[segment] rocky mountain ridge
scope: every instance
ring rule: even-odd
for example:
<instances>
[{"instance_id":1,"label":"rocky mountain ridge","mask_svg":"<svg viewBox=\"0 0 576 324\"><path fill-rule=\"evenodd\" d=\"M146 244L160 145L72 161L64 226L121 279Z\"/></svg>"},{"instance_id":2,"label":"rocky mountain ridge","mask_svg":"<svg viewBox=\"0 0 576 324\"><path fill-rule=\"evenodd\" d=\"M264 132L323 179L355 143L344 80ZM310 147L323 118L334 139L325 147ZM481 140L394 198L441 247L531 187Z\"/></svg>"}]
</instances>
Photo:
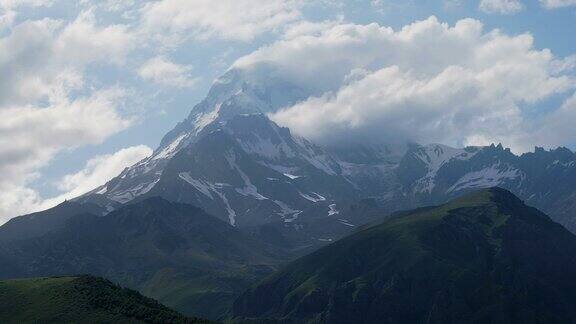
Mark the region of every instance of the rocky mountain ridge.
<instances>
[{"instance_id":1,"label":"rocky mountain ridge","mask_svg":"<svg viewBox=\"0 0 576 324\"><path fill-rule=\"evenodd\" d=\"M537 147L535 152L516 155L501 145L478 147L454 148L439 144L386 144L386 139L376 139L371 143L344 143L340 145L320 146L292 133L269 119L267 114L304 99L310 93L295 86L271 77L263 79L232 69L215 82L206 99L193 108L188 118L166 135L152 156L123 171L120 176L76 200L95 203L110 211L131 200L157 196L173 201L193 204L234 225L248 227L283 221L288 226L299 226L298 220L313 217L328 217L362 199L373 198L388 212L444 202L468 191L496 186L504 187L541 209L572 230L576 230L576 222L567 212L576 205L576 154L565 147L548 151Z\"/></svg>"}]
</instances>

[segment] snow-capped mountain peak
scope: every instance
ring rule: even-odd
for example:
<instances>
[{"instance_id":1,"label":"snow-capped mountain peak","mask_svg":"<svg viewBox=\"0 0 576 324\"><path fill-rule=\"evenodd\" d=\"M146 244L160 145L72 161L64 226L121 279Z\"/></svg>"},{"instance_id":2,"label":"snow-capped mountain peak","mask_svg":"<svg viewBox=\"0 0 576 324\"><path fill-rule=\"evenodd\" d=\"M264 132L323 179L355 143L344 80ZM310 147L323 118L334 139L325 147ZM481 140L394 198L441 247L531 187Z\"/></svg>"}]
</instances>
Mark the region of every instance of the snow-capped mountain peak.
<instances>
[{"instance_id":1,"label":"snow-capped mountain peak","mask_svg":"<svg viewBox=\"0 0 576 324\"><path fill-rule=\"evenodd\" d=\"M342 210L346 204L363 197L373 197L389 211L440 203L470 190L495 186L505 187L567 224L571 198L576 196L576 154L565 148L549 151L538 148L534 152L518 156L499 145L480 147L453 148L442 144L411 145L380 143L376 138L370 143L348 143L327 148L315 144L272 122L265 114L307 98L307 92L279 79L273 75L232 69L216 81L205 99L193 108L189 116L166 135L152 156L123 171L118 177L80 198L98 203L109 210L139 197L160 196L169 200L188 203L198 206L236 226L251 226L274 222L282 222L301 230L300 221L312 217L326 217L326 210Z\"/></svg>"}]
</instances>

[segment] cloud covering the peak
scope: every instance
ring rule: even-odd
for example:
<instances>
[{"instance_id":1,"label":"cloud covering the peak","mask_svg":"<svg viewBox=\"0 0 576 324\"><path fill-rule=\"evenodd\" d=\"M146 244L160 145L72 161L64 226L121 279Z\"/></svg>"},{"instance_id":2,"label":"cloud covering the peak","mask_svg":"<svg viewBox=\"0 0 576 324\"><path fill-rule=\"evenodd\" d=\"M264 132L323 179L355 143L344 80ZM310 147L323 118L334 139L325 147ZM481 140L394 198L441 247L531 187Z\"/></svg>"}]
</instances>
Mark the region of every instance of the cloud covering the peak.
<instances>
[{"instance_id":1,"label":"cloud covering the peak","mask_svg":"<svg viewBox=\"0 0 576 324\"><path fill-rule=\"evenodd\" d=\"M535 119L530 116L534 107L557 95L566 95L575 89L576 85L570 58L557 58L547 49L536 49L531 34L508 35L498 30L487 31L479 20L463 19L451 26L431 17L396 30L378 25L337 24L288 37L238 60L234 66L239 69L255 70L263 64L289 82L311 89L314 95L304 101L271 114L275 121L310 139L325 143L346 139L436 142L454 145L482 145L501 141L519 153L536 145L549 146L560 145L559 139L541 132L561 109L543 112L544 117ZM575 141L574 135L567 134L563 142Z\"/></svg>"}]
</instances>

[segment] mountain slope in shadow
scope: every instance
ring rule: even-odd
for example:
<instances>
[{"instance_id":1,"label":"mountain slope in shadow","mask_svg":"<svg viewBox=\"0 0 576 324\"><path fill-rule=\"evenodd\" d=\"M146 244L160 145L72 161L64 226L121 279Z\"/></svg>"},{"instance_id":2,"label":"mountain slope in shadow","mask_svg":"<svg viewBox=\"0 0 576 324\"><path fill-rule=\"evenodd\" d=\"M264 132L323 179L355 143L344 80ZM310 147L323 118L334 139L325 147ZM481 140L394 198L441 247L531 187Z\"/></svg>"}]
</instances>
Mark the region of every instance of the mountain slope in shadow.
<instances>
[{"instance_id":1,"label":"mountain slope in shadow","mask_svg":"<svg viewBox=\"0 0 576 324\"><path fill-rule=\"evenodd\" d=\"M284 260L283 253L244 234L234 227L190 205L169 202L160 198L149 198L123 207L105 216L100 216L88 213L67 217L63 224L45 233L24 239L0 240L0 261L7 266L0 267L0 278L8 279L15 278L90 274L104 277L138 291L186 314L215 319L222 315L241 292L254 282L273 271L278 263Z\"/></svg>"},{"instance_id":2,"label":"mountain slope in shadow","mask_svg":"<svg viewBox=\"0 0 576 324\"><path fill-rule=\"evenodd\" d=\"M551 323L567 323L576 321L576 237L537 209L529 207L508 191L496 187L476 192L437 207L419 209L388 220L381 224L356 233L291 263L282 270L268 277L242 295L234 304L235 321L246 322L280 321L290 323Z\"/></svg>"}]
</instances>

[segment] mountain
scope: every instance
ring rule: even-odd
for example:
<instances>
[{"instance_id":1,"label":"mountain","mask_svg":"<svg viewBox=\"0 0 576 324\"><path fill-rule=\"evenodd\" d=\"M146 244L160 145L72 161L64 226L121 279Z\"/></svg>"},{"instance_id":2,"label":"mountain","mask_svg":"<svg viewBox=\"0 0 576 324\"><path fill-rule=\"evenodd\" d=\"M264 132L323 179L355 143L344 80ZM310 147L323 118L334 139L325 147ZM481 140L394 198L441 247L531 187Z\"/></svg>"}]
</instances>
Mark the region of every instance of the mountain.
<instances>
[{"instance_id":1,"label":"mountain","mask_svg":"<svg viewBox=\"0 0 576 324\"><path fill-rule=\"evenodd\" d=\"M349 182L340 175L340 168L337 162L319 148L303 139L292 136L288 129L279 127L262 114L236 116L224 123L207 127L203 132L197 142L192 143L175 155L165 168L159 181L147 195L156 195L196 205L240 227L259 225L276 220L293 221L308 209L324 204L327 214L329 210L328 205L337 201L349 200L355 193Z\"/></svg>"},{"instance_id":2,"label":"mountain","mask_svg":"<svg viewBox=\"0 0 576 324\"><path fill-rule=\"evenodd\" d=\"M479 190L440 206L422 208L400 214L378 225L365 229L293 262L247 291L234 304L233 314L236 320L242 322L255 322L318 323L569 323L576 322L576 237L537 209L527 206L509 191L497 188Z\"/></svg>"},{"instance_id":3,"label":"mountain","mask_svg":"<svg viewBox=\"0 0 576 324\"><path fill-rule=\"evenodd\" d=\"M124 206L104 216L98 214L82 213L68 218L62 226L38 236L14 239L0 239L0 277L5 279L29 277L72 275L80 273L101 276L138 291L186 314L216 319L221 316L237 295L256 280L273 271L278 264L286 259L286 254L261 242L241 232L236 228L190 205L169 202L160 198L147 198ZM43 215L48 219L53 215ZM21 222L17 218L14 223Z\"/></svg>"},{"instance_id":4,"label":"mountain","mask_svg":"<svg viewBox=\"0 0 576 324\"><path fill-rule=\"evenodd\" d=\"M548 151L538 148L534 152L517 155L499 145L479 147L453 148L438 144L390 144L384 139L370 139L364 142L333 143L327 146L313 143L270 121L268 114L317 94L316 90L303 88L282 80L277 74L263 67L262 71L234 68L215 81L206 98L192 109L188 117L165 136L152 156L124 170L119 176L75 201L96 204L105 210L112 210L130 201L159 195L170 201L193 204L239 228L251 228L273 224L286 227L293 232L307 227L305 241L323 245L321 239L334 240L341 237L309 224L326 222L347 227L336 219L327 219L328 215L334 215L367 198L376 199L380 210L387 213L445 202L469 191L496 186L504 187L545 212L572 231L576 231L576 220L570 212L576 205L576 154L565 148ZM305 233L291 233L301 237ZM364 225L352 222L354 226Z\"/></svg>"},{"instance_id":5,"label":"mountain","mask_svg":"<svg viewBox=\"0 0 576 324\"><path fill-rule=\"evenodd\" d=\"M248 233L261 241L292 252L291 256L301 256L309 253L320 247L340 239L373 223L378 223L391 216L388 209L380 207L377 203L375 199L364 199L339 210L333 210L326 216L322 208L318 208L317 211L322 217L308 217L299 219L293 223L287 223L280 221L272 222L262 225L243 229L243 231Z\"/></svg>"},{"instance_id":6,"label":"mountain","mask_svg":"<svg viewBox=\"0 0 576 324\"><path fill-rule=\"evenodd\" d=\"M217 81L204 101L194 107L189 117L166 136L152 156L123 171L121 175L76 201L83 202L96 202L106 208L114 208L113 204L125 203L136 198L158 196L173 201L193 204L234 225L242 227L259 225L278 220L292 222L312 208L322 205L328 215L329 205L337 202L353 202L357 197L357 191L343 175L340 164L322 148L298 136L294 136L287 128L281 128L263 114L281 103L291 102L287 99L279 100L273 89L261 89L255 85L239 81L238 71L232 71Z\"/></svg>"},{"instance_id":7,"label":"mountain","mask_svg":"<svg viewBox=\"0 0 576 324\"><path fill-rule=\"evenodd\" d=\"M516 155L501 145L482 147L469 147L462 149L455 149L441 145L412 145L397 167L396 180L400 183L404 207L437 204L474 190L496 186L509 190L524 200L529 204L542 210L573 232L576 232L576 219L572 211L576 203L576 153L562 147L548 151L538 147L532 152Z\"/></svg>"},{"instance_id":8,"label":"mountain","mask_svg":"<svg viewBox=\"0 0 576 324\"><path fill-rule=\"evenodd\" d=\"M87 276L73 277L43 278L0 281L0 323L50 323L54 322L65 323L79 322L86 323L207 323L207 321L185 317L149 298L145 297L134 291L117 286L106 280L100 278Z\"/></svg>"},{"instance_id":9,"label":"mountain","mask_svg":"<svg viewBox=\"0 0 576 324\"><path fill-rule=\"evenodd\" d=\"M57 206L40 212L13 218L0 227L0 241L7 240L24 239L28 239L40 236L63 227L69 219L79 214L88 213L99 215L106 213L106 210L98 205L91 203L79 203L71 201L67 201Z\"/></svg>"},{"instance_id":10,"label":"mountain","mask_svg":"<svg viewBox=\"0 0 576 324\"><path fill-rule=\"evenodd\" d=\"M214 83L206 98L192 109L188 117L167 134L151 156L126 169L119 175L91 192L46 211L16 218L0 227L0 278L88 273L101 275L143 292L187 314L197 314L215 319L244 288L290 258L303 255L353 233L398 211L443 203L468 192L495 186L503 187L544 212L570 230L576 233L576 219L572 211L576 205L576 154L565 147L547 151L538 147L534 152L517 155L499 145L479 147L453 148L438 144L390 144L384 139L371 139L361 143L348 142L318 145L269 120L268 114L317 94L314 89L306 89L284 81L269 71L251 72L239 69L232 69Z\"/></svg>"},{"instance_id":11,"label":"mountain","mask_svg":"<svg viewBox=\"0 0 576 324\"><path fill-rule=\"evenodd\" d=\"M133 201L158 196L170 201L190 204L198 207L236 227L252 229L256 227L274 224L289 227L288 231L297 231L308 222L334 215L361 199L360 192L346 176L338 160L324 149L274 123L264 114L307 97L298 88L270 77L263 79L249 75L239 70L232 70L216 81L205 100L194 107L188 118L166 135L152 156L125 170L117 177L100 187L74 201L81 204L87 203L96 204L107 210L112 210L123 204ZM318 228L304 240L318 244L325 244L320 239L328 235ZM347 230L348 225L343 225L336 218L328 220Z\"/></svg>"}]
</instances>

